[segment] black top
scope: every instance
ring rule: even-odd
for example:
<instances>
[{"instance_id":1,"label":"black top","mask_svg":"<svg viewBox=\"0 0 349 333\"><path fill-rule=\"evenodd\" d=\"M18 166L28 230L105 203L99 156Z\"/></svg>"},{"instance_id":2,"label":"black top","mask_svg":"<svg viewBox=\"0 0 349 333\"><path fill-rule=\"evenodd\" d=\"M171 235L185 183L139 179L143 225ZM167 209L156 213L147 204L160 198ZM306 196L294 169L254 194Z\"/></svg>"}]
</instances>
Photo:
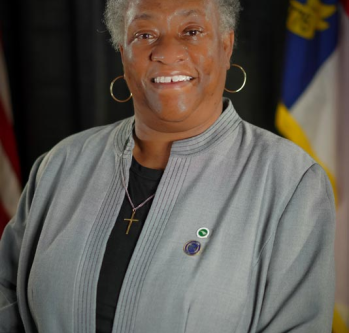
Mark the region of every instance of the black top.
<instances>
[{"instance_id":1,"label":"black top","mask_svg":"<svg viewBox=\"0 0 349 333\"><path fill-rule=\"evenodd\" d=\"M137 210L134 218L140 221L132 223L128 236L126 232L129 222L124 220L131 218L132 212L132 207L126 195L122 205L117 219L108 241L99 277L97 292L96 323L96 333L110 333L112 329L117 303L124 277L138 239L151 206L152 200L148 202L142 207ZM153 194L155 193L164 171L151 169L141 166L134 158L131 165L128 191L133 202L136 207Z\"/></svg>"}]
</instances>

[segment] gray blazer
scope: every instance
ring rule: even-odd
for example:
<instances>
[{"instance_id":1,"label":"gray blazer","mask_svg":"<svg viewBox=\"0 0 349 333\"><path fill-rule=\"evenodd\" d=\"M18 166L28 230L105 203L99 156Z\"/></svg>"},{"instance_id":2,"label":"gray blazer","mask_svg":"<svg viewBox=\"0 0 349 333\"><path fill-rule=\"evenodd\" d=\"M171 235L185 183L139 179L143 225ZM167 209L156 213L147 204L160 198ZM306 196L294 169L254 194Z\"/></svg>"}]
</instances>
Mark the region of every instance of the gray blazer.
<instances>
[{"instance_id":1,"label":"gray blazer","mask_svg":"<svg viewBox=\"0 0 349 333\"><path fill-rule=\"evenodd\" d=\"M127 271L123 284L114 321L113 333L230 333L263 332L267 333L294 332L330 332L334 299L334 205L331 187L323 169L300 149L290 142L242 121L230 102L225 101L226 109L213 126L198 136L174 143L169 160ZM24 327L26 332L61 333L66 332L95 333L96 292L99 273L107 241L125 195L121 180L122 169L127 182L134 143L132 137L133 117L116 124L91 129L68 138L35 163L15 216L5 230L0 245L0 332L22 332ZM184 246L190 241L198 241L202 248L196 256L185 254ZM197 231L204 226L211 232L207 238L198 238Z\"/></svg>"}]
</instances>

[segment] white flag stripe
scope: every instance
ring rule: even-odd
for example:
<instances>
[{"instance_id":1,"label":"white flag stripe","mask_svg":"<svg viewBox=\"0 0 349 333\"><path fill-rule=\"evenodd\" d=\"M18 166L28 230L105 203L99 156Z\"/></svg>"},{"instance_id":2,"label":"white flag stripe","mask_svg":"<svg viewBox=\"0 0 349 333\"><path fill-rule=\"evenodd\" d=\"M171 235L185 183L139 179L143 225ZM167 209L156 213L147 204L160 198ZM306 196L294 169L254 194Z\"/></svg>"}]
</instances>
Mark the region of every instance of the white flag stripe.
<instances>
[{"instance_id":1,"label":"white flag stripe","mask_svg":"<svg viewBox=\"0 0 349 333\"><path fill-rule=\"evenodd\" d=\"M293 116L297 121L305 132L314 151L322 163L328 168L332 175L336 175L336 128L337 122L336 118L338 103L338 50L335 50L318 71L311 83L294 105L291 110Z\"/></svg>"},{"instance_id":2,"label":"white flag stripe","mask_svg":"<svg viewBox=\"0 0 349 333\"><path fill-rule=\"evenodd\" d=\"M7 71L6 72L5 61L3 54L3 50L0 42L0 100L3 104L5 111L5 113L11 124L13 123L13 119L11 110L12 110L10 99L10 93L8 85L8 79L6 75Z\"/></svg>"},{"instance_id":3,"label":"white flag stripe","mask_svg":"<svg viewBox=\"0 0 349 333\"><path fill-rule=\"evenodd\" d=\"M17 208L18 201L21 193L21 188L16 175L13 170L9 161L3 149L1 142L0 143L0 201L4 207L8 215L8 216L12 217L15 213Z\"/></svg>"},{"instance_id":4,"label":"white flag stripe","mask_svg":"<svg viewBox=\"0 0 349 333\"><path fill-rule=\"evenodd\" d=\"M338 195L337 218L337 227L335 247L336 259L336 273L337 277L336 284L336 305L339 312L349 329L349 259L349 18L342 9L341 14L341 31L339 43L339 64L340 68L339 77L340 82L339 89L338 130L338 144L337 148L338 162L338 166L337 170L338 176Z\"/></svg>"}]
</instances>

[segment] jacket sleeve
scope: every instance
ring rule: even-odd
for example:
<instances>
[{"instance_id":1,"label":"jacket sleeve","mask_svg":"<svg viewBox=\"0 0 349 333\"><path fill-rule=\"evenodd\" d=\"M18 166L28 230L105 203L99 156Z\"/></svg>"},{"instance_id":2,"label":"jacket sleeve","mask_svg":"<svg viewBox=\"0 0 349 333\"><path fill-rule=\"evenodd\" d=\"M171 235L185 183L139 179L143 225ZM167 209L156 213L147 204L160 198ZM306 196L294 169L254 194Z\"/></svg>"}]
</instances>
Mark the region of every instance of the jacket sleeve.
<instances>
[{"instance_id":1,"label":"jacket sleeve","mask_svg":"<svg viewBox=\"0 0 349 333\"><path fill-rule=\"evenodd\" d=\"M18 306L16 292L18 266L21 249L22 241L24 234L32 200L34 196L37 176L39 166L44 156L41 156L35 163L33 167L27 184L21 196L16 214L11 221L7 224L0 241L0 332L24 332L24 330Z\"/></svg>"},{"instance_id":2,"label":"jacket sleeve","mask_svg":"<svg viewBox=\"0 0 349 333\"><path fill-rule=\"evenodd\" d=\"M292 332L297 333L307 333L311 332L322 333L330 333L331 331L334 302L335 278L334 256L335 210L332 189L325 173L319 165L315 164L306 171L299 183L280 220L276 231L271 254L264 297L257 332L270 333Z\"/></svg>"}]
</instances>

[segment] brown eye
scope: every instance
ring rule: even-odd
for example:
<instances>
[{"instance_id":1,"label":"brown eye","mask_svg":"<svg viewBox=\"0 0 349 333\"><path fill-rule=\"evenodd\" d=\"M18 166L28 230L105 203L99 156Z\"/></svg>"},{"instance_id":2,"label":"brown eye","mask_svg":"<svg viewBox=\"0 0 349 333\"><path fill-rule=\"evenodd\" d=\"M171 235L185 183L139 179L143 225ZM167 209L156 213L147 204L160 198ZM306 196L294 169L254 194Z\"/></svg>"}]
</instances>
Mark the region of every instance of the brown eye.
<instances>
[{"instance_id":1,"label":"brown eye","mask_svg":"<svg viewBox=\"0 0 349 333\"><path fill-rule=\"evenodd\" d=\"M186 30L184 33L185 36L195 37L201 34L202 32L201 30L197 29L189 29L191 30Z\"/></svg>"},{"instance_id":2,"label":"brown eye","mask_svg":"<svg viewBox=\"0 0 349 333\"><path fill-rule=\"evenodd\" d=\"M152 39L152 35L148 33L141 33L143 34L138 34L134 37L137 39L143 40Z\"/></svg>"}]
</instances>

